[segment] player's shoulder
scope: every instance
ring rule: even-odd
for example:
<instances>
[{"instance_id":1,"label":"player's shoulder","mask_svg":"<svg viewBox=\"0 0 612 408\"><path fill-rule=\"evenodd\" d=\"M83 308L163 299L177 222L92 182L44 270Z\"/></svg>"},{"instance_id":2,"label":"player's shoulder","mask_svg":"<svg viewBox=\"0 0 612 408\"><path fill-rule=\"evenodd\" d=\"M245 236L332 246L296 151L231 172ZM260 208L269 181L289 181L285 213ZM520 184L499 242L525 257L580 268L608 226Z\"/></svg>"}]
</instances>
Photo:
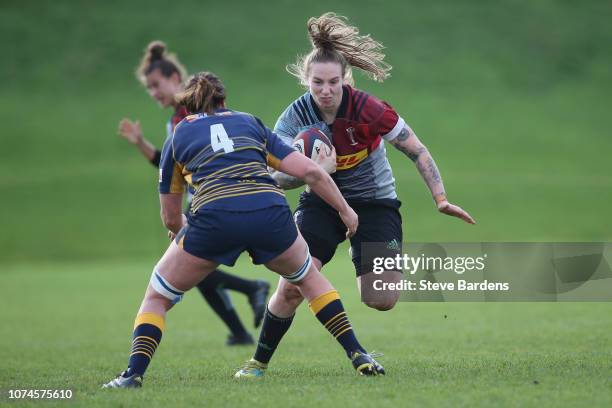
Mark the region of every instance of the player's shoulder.
<instances>
[{"instance_id":1,"label":"player's shoulder","mask_svg":"<svg viewBox=\"0 0 612 408\"><path fill-rule=\"evenodd\" d=\"M317 119L311 96L309 92L305 92L288 105L284 112L281 114L281 118L295 123L304 126L317 122Z\"/></svg>"},{"instance_id":2,"label":"player's shoulder","mask_svg":"<svg viewBox=\"0 0 612 408\"><path fill-rule=\"evenodd\" d=\"M204 113L188 114L178 123L176 129L185 129L197 128L219 118L224 118L230 121L239 121L243 120L250 121L255 121L259 120L253 115L245 112L244 112L225 109L218 111L213 115L209 115Z\"/></svg>"},{"instance_id":3,"label":"player's shoulder","mask_svg":"<svg viewBox=\"0 0 612 408\"><path fill-rule=\"evenodd\" d=\"M367 92L347 85L345 86L348 91L348 97L350 101L350 106L349 119L359 122L368 123L380 117L386 110L391 109L391 106L377 97Z\"/></svg>"},{"instance_id":4,"label":"player's shoulder","mask_svg":"<svg viewBox=\"0 0 612 408\"><path fill-rule=\"evenodd\" d=\"M229 116L231 118L230 121L234 121L237 123L241 123L247 126L248 129L254 130L259 134L265 126L262 120L253 114L251 113L239 111L235 111L231 110L233 111L228 111L224 114Z\"/></svg>"},{"instance_id":5,"label":"player's shoulder","mask_svg":"<svg viewBox=\"0 0 612 408\"><path fill-rule=\"evenodd\" d=\"M306 92L299 96L291 102L288 106L286 110L301 111L305 110L308 106L308 100L310 96L310 92L306 91Z\"/></svg>"},{"instance_id":6,"label":"player's shoulder","mask_svg":"<svg viewBox=\"0 0 612 408\"><path fill-rule=\"evenodd\" d=\"M192 129L195 123L201 120L207 116L198 112L197 114L188 114L179 121L176 125L174 129L174 134L176 135Z\"/></svg>"}]
</instances>

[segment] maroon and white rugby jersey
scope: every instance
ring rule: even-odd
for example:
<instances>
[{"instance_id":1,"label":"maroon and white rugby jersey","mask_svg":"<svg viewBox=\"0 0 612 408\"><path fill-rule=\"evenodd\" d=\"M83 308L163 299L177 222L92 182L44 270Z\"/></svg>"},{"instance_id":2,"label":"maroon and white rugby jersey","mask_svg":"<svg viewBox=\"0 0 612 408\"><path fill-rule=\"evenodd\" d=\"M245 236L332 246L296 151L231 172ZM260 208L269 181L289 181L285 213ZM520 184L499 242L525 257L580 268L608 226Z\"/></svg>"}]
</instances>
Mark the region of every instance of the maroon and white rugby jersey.
<instances>
[{"instance_id":1,"label":"maroon and white rugby jersey","mask_svg":"<svg viewBox=\"0 0 612 408\"><path fill-rule=\"evenodd\" d=\"M331 125L326 124L310 93L306 93L293 102L280 116L273 131L287 143L291 144L296 135L304 129L315 127L321 129L332 141L337 153L337 171L332 177L345 198L359 200L397 198L395 190L395 182L390 165L387 159L383 139L389 141L396 138L406 124L390 105L364 92L345 85L343 89L342 101L335 119Z\"/></svg>"}]
</instances>

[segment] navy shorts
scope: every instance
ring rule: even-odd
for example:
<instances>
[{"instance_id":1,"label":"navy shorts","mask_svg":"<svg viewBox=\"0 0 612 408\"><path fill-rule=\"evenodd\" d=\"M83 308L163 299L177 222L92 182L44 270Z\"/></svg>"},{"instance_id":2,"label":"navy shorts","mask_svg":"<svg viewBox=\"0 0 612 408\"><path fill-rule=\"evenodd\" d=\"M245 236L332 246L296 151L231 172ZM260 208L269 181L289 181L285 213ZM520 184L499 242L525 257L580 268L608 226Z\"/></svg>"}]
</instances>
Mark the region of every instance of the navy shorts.
<instances>
[{"instance_id":1,"label":"navy shorts","mask_svg":"<svg viewBox=\"0 0 612 408\"><path fill-rule=\"evenodd\" d=\"M245 212L239 212L219 210L200 210L197 214L188 216L188 223L177 235L175 242L187 252L195 256L229 266L233 266L236 260L243 251L247 251L255 264L264 264L280 255L294 243L298 235L298 231L289 208L285 206L276 206Z\"/></svg>"},{"instance_id":2,"label":"navy shorts","mask_svg":"<svg viewBox=\"0 0 612 408\"><path fill-rule=\"evenodd\" d=\"M350 239L351 247L351 256L357 277L372 271L371 261L362 264L362 243L387 243L394 247L402 243L402 220L399 210L401 202L395 199L379 199L359 202L348 200L349 204L359 216L359 224L356 234ZM315 195L305 193L301 197L295 213L295 219L301 233L308 245L311 255L321 261L323 266L331 260L339 244L345 240L346 228L335 210ZM399 248L390 250L394 254L400 252ZM384 256L394 256L388 253Z\"/></svg>"}]
</instances>

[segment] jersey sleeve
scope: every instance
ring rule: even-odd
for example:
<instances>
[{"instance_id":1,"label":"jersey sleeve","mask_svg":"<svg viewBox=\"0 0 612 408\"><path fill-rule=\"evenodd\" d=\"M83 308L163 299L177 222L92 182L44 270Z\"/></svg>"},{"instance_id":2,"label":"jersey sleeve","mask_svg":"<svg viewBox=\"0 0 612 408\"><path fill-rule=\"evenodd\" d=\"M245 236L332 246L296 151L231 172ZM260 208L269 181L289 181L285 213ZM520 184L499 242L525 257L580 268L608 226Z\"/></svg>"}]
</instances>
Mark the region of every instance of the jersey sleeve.
<instances>
[{"instance_id":1,"label":"jersey sleeve","mask_svg":"<svg viewBox=\"0 0 612 408\"><path fill-rule=\"evenodd\" d=\"M396 138L404 127L405 126L405 122L389 104L371 96L368 100L368 108L366 111L370 113L370 131L372 136L381 136L385 141L390 141Z\"/></svg>"},{"instance_id":2,"label":"jersey sleeve","mask_svg":"<svg viewBox=\"0 0 612 408\"><path fill-rule=\"evenodd\" d=\"M287 144L279 137L268 129L266 128L267 133L266 138L266 148L268 152L267 159L267 165L277 170L278 170L281 161L291 153L296 151L292 146Z\"/></svg>"},{"instance_id":3,"label":"jersey sleeve","mask_svg":"<svg viewBox=\"0 0 612 408\"><path fill-rule=\"evenodd\" d=\"M167 138L162 149L159 167L159 194L181 193L185 193L185 182L182 176L182 171L183 167L175 160L174 148L173 144L175 136Z\"/></svg>"},{"instance_id":4,"label":"jersey sleeve","mask_svg":"<svg viewBox=\"0 0 612 408\"><path fill-rule=\"evenodd\" d=\"M151 164L157 168L161 167L160 166L161 156L161 151L157 149L156 149L153 157L150 161Z\"/></svg>"},{"instance_id":5,"label":"jersey sleeve","mask_svg":"<svg viewBox=\"0 0 612 408\"><path fill-rule=\"evenodd\" d=\"M282 138L265 126L256 116L255 119L262 133L261 135L265 143L267 152L266 160L268 166L278 170L280 163L287 155L296 150L292 145L293 138L287 138L289 137Z\"/></svg>"},{"instance_id":6,"label":"jersey sleeve","mask_svg":"<svg viewBox=\"0 0 612 408\"><path fill-rule=\"evenodd\" d=\"M290 105L278 118L273 131L282 141L289 145L292 145L294 139L297 135L301 127L299 119L296 112L295 113L293 109L293 105Z\"/></svg>"}]
</instances>

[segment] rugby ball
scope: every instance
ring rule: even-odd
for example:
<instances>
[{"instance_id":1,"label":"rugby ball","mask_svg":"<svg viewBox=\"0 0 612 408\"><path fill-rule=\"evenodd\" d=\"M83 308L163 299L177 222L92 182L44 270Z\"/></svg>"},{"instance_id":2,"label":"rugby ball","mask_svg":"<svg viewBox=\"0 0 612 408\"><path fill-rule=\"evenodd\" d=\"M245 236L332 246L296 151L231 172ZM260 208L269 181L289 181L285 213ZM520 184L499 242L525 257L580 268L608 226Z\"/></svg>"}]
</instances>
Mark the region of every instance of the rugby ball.
<instances>
[{"instance_id":1,"label":"rugby ball","mask_svg":"<svg viewBox=\"0 0 612 408\"><path fill-rule=\"evenodd\" d=\"M331 153L332 146L331 142L324 132L316 128L310 128L300 132L295 138L293 142L293 147L297 149L300 152L313 160L321 153L322 149L326 149L327 154Z\"/></svg>"}]
</instances>

